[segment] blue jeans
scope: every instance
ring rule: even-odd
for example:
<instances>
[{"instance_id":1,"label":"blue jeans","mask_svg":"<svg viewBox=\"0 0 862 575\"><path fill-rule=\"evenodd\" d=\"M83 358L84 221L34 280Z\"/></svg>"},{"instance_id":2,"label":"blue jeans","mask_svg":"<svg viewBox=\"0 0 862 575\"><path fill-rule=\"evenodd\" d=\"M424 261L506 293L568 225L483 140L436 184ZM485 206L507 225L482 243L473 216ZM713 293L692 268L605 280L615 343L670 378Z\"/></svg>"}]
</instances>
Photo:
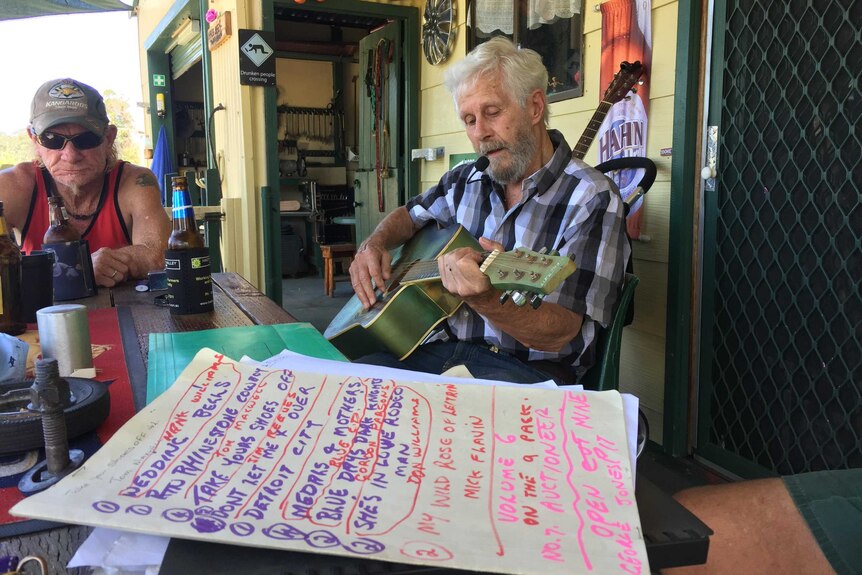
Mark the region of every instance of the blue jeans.
<instances>
[{"instance_id":1,"label":"blue jeans","mask_svg":"<svg viewBox=\"0 0 862 575\"><path fill-rule=\"evenodd\" d=\"M474 378L521 383L535 383L555 378L551 375L524 363L515 357L505 352L495 352L483 346L474 343L461 341L451 342L438 341L420 346L404 360L400 360L389 352L379 352L356 359L355 362L436 374L440 374L457 365L465 365Z\"/></svg>"}]
</instances>

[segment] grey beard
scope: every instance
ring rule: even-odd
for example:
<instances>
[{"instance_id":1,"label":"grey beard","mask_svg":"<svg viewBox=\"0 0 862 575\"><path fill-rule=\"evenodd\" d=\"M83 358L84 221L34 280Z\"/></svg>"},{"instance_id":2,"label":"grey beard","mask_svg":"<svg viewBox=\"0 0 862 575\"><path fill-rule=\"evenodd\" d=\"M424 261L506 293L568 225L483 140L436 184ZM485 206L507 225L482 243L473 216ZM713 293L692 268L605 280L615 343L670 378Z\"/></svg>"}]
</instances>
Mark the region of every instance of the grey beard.
<instances>
[{"instance_id":1,"label":"grey beard","mask_svg":"<svg viewBox=\"0 0 862 575\"><path fill-rule=\"evenodd\" d=\"M529 165L537 150L537 143L528 131L527 133L519 135L514 144L508 147L512 160L508 167L504 167L495 166L495 162L491 162L486 172L492 180L502 185L519 182L524 179Z\"/></svg>"}]
</instances>

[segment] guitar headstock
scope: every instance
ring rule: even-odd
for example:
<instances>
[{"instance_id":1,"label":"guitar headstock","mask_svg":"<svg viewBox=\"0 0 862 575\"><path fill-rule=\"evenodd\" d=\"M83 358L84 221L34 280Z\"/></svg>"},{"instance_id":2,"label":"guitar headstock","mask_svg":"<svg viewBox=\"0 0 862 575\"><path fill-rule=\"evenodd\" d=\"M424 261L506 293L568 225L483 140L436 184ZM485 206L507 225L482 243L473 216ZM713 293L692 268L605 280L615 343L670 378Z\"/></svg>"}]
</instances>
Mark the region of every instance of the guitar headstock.
<instances>
[{"instance_id":1,"label":"guitar headstock","mask_svg":"<svg viewBox=\"0 0 862 575\"><path fill-rule=\"evenodd\" d=\"M631 62L623 61L620 66L620 70L615 75L613 80L604 93L602 100L613 104L623 100L644 72L643 67L640 61Z\"/></svg>"},{"instance_id":2,"label":"guitar headstock","mask_svg":"<svg viewBox=\"0 0 862 575\"><path fill-rule=\"evenodd\" d=\"M494 251L483 263L480 269L487 276L494 287L505 292L514 292L513 301L520 306L526 302L525 294L533 294L532 302L535 308L542 298L552 292L570 275L575 271L576 266L572 260L567 257L519 248L509 252Z\"/></svg>"}]
</instances>

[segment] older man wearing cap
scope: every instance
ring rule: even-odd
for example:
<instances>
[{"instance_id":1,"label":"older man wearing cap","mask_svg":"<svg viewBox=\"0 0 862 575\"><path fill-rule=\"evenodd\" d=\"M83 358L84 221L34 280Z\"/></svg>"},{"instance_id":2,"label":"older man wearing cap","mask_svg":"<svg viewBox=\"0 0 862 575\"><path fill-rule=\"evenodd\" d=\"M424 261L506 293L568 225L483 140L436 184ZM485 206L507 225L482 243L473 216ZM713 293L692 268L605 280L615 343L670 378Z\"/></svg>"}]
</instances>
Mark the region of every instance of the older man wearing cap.
<instances>
[{"instance_id":1,"label":"older man wearing cap","mask_svg":"<svg viewBox=\"0 0 862 575\"><path fill-rule=\"evenodd\" d=\"M19 164L0 172L0 200L4 203L6 220L20 232L22 248L26 253L40 248L43 236L49 224L47 197L57 194L63 198L71 223L89 243L97 284L110 287L129 279L146 277L149 271L164 268L163 256L170 229L170 222L161 204L160 191L155 177L149 169L118 160L114 146L118 128L110 123L102 96L92 87L72 79L60 79L47 82L40 87L33 98L29 131L35 150L35 160Z\"/></svg>"}]
</instances>

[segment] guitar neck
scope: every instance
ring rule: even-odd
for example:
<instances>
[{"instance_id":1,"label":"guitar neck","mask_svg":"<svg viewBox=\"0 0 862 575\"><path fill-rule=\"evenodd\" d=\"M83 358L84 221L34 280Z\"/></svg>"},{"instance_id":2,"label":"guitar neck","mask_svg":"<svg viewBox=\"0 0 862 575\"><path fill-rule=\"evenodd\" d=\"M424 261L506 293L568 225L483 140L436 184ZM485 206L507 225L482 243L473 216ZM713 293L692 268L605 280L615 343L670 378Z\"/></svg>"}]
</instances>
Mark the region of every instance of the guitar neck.
<instances>
[{"instance_id":1,"label":"guitar neck","mask_svg":"<svg viewBox=\"0 0 862 575\"><path fill-rule=\"evenodd\" d=\"M599 105L589 122L584 132L575 146L572 153L572 157L578 159L583 159L590 147L602 123L613 103L603 100Z\"/></svg>"},{"instance_id":2,"label":"guitar neck","mask_svg":"<svg viewBox=\"0 0 862 575\"><path fill-rule=\"evenodd\" d=\"M403 271L403 275L398 273L397 268L392 275L393 278L398 278L398 283L402 285L440 280L441 278L436 260L419 260L410 263L408 267Z\"/></svg>"}]
</instances>

